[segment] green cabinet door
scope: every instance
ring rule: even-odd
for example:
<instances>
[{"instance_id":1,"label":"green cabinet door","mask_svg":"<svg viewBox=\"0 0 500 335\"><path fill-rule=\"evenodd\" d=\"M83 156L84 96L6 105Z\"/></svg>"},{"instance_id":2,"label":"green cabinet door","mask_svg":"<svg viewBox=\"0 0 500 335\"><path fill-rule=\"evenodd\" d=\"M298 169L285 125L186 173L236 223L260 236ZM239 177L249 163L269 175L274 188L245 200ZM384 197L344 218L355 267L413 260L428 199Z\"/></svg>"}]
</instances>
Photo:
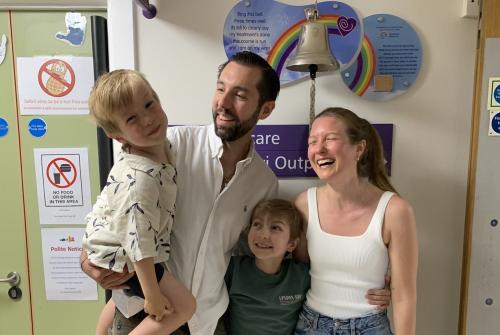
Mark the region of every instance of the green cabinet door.
<instances>
[{"instance_id":1,"label":"green cabinet door","mask_svg":"<svg viewBox=\"0 0 500 335\"><path fill-rule=\"evenodd\" d=\"M32 322L30 308L30 293L27 260L25 227L19 143L16 110L16 101L12 52L11 48L10 23L9 12L0 11L0 40L5 33L7 39L5 60L0 65L0 118L3 124L8 127L1 130L0 143L1 163L0 176L0 279L6 279L9 272L18 272L21 277L20 287L22 294L21 298L13 301L8 295L9 283L0 283L0 334L11 334L26 335L31 334Z\"/></svg>"},{"instance_id":2,"label":"green cabinet door","mask_svg":"<svg viewBox=\"0 0 500 335\"><path fill-rule=\"evenodd\" d=\"M23 296L19 301L11 301L6 294L8 284L0 284L0 334L39 335L83 335L94 334L95 326L99 313L104 305L104 293L99 289L99 300L48 300L46 295L44 273L41 230L57 228L85 228L84 222L76 224L40 224L34 156L34 148L88 148L91 199L94 200L99 192L99 179L96 128L87 115L19 115L19 90L23 88L15 84L16 57L57 56L92 57L91 24L91 15L105 16L104 12L80 12L87 20L83 45L76 46L55 37L58 32L66 32L65 18L66 12L60 11L13 11L3 13L0 17L0 29L12 29L9 44L12 48L0 68L1 89L0 94L0 116L9 122L9 134L0 138L0 148L2 169L0 175L0 223L1 227L0 242L0 278L5 277L9 271L21 272ZM33 137L28 130L28 123L35 117L43 118L47 125L47 133L42 137Z\"/></svg>"}]
</instances>

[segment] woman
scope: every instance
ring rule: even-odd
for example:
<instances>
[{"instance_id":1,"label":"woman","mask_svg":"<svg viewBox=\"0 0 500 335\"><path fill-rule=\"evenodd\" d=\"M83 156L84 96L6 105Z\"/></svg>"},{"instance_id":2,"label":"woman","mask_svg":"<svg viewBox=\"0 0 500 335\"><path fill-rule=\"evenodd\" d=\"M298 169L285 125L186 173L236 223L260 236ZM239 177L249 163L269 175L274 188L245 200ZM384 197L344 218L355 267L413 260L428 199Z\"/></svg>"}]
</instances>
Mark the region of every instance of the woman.
<instances>
[{"instance_id":1,"label":"woman","mask_svg":"<svg viewBox=\"0 0 500 335\"><path fill-rule=\"evenodd\" d=\"M303 261L311 261L311 285L294 334L342 334L348 333L377 334L391 334L388 316L366 301L365 292L372 287L383 287L385 277L390 265L394 327L396 335L415 335L416 311L416 283L418 250L415 218L410 204L399 196L387 178L380 139L372 125L349 110L341 108L328 108L318 115L312 125L308 142L308 157L316 174L325 184L317 188L312 188L300 194L295 203L306 219L305 233L296 252L296 257Z\"/></svg>"}]
</instances>

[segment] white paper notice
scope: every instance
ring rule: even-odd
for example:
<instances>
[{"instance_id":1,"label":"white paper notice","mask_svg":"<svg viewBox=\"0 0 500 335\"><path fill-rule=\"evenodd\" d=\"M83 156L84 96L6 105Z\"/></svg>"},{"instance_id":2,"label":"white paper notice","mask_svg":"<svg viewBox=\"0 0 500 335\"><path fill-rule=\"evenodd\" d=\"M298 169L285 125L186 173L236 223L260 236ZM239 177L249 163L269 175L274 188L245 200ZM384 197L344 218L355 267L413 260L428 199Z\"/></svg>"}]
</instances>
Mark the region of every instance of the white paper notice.
<instances>
[{"instance_id":1,"label":"white paper notice","mask_svg":"<svg viewBox=\"0 0 500 335\"><path fill-rule=\"evenodd\" d=\"M84 218L90 211L92 206L91 201L88 156L88 148L34 148L34 155L40 224L84 224Z\"/></svg>"},{"instance_id":2,"label":"white paper notice","mask_svg":"<svg viewBox=\"0 0 500 335\"><path fill-rule=\"evenodd\" d=\"M88 99L94 81L93 74L93 62L91 57L51 56L41 56L37 57L17 57L16 62L18 78L18 89L20 112L21 115L89 114Z\"/></svg>"},{"instance_id":3,"label":"white paper notice","mask_svg":"<svg viewBox=\"0 0 500 335\"><path fill-rule=\"evenodd\" d=\"M45 287L47 300L97 300L97 284L85 274L80 269L79 257L82 250L82 237L84 233L84 228L41 228L43 256Z\"/></svg>"}]
</instances>

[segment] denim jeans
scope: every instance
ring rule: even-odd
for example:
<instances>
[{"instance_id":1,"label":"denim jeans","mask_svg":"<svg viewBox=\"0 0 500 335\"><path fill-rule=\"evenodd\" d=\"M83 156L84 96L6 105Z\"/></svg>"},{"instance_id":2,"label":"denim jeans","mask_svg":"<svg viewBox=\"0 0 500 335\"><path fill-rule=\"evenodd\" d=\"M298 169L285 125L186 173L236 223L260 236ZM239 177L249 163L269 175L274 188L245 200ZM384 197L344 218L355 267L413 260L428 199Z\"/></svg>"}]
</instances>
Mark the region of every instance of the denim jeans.
<instances>
[{"instance_id":1,"label":"denim jeans","mask_svg":"<svg viewBox=\"0 0 500 335\"><path fill-rule=\"evenodd\" d=\"M392 335L392 333L386 311L363 317L347 319L336 319L320 314L304 304L303 308L299 315L299 319L295 331L294 335L370 335Z\"/></svg>"}]
</instances>

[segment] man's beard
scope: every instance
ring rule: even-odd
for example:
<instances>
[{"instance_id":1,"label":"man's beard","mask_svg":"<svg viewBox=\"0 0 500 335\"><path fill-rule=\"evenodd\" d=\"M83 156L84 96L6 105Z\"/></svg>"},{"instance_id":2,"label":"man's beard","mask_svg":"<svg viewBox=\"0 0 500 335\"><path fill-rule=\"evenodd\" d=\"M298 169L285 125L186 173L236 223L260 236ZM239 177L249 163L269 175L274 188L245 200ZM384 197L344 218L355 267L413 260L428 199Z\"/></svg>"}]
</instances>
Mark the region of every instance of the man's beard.
<instances>
[{"instance_id":1,"label":"man's beard","mask_svg":"<svg viewBox=\"0 0 500 335\"><path fill-rule=\"evenodd\" d=\"M231 115L234 119L234 125L231 127L224 127L218 126L216 120L218 112L222 110L222 109L213 110L213 116L215 132L218 137L223 141L231 142L239 139L248 133L256 124L258 120L260 112L260 105L248 120L242 122L235 114L229 113L226 109L225 113Z\"/></svg>"}]
</instances>

